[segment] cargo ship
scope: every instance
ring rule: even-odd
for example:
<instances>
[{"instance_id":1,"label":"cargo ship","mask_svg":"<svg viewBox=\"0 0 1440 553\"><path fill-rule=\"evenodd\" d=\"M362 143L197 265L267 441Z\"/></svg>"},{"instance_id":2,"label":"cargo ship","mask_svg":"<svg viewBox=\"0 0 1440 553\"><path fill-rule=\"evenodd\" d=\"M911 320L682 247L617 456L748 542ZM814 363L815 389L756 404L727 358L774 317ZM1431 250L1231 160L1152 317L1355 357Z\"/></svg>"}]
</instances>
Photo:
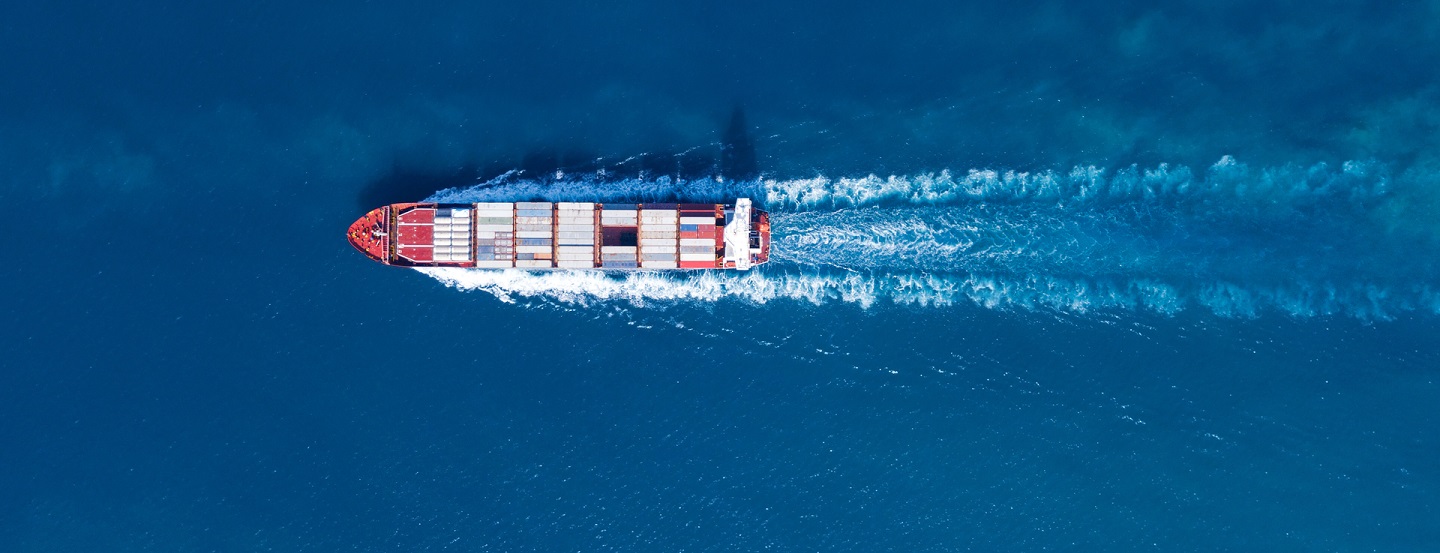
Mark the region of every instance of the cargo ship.
<instances>
[{"instance_id":1,"label":"cargo ship","mask_svg":"<svg viewBox=\"0 0 1440 553\"><path fill-rule=\"evenodd\" d=\"M387 265L411 267L452 267L494 269L540 269L664 270L709 269L745 270L768 261L770 246L770 220L767 212L753 207L749 199L742 198L731 204L662 204L555 202L471 203L399 203L373 209L349 226L348 241L367 257Z\"/></svg>"}]
</instances>

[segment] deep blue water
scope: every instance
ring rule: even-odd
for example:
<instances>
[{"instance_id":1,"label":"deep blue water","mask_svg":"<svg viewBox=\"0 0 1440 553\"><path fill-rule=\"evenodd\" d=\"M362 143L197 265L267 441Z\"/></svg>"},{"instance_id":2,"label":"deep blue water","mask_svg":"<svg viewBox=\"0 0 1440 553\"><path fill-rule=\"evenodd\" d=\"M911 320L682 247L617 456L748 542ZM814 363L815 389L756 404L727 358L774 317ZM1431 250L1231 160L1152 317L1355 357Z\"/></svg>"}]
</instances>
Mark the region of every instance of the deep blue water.
<instances>
[{"instance_id":1,"label":"deep blue water","mask_svg":"<svg viewBox=\"0 0 1440 553\"><path fill-rule=\"evenodd\" d=\"M1431 551L1440 548L1440 92L1440 3L1113 3L971 2L683 5L638 1L586 6L541 2L532 5L254 2L222 7L169 3L46 3L0 6L0 198L8 209L0 329L0 551L970 551L1101 550ZM775 262L747 274L632 275L423 272L375 266L344 243L343 228L377 202L411 199L728 199L745 194L775 213ZM741 111L759 174L733 174L720 155L734 113Z\"/></svg>"}]
</instances>

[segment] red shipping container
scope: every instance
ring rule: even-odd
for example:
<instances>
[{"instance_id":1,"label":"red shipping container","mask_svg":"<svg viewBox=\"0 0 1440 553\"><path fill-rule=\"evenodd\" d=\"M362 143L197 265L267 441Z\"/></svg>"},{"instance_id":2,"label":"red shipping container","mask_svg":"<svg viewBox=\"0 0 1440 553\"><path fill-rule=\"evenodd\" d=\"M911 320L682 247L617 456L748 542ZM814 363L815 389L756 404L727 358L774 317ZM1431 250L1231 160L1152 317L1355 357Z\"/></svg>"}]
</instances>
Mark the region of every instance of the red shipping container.
<instances>
[{"instance_id":1,"label":"red shipping container","mask_svg":"<svg viewBox=\"0 0 1440 553\"><path fill-rule=\"evenodd\" d=\"M401 223L431 224L434 220L435 211L431 209L417 209L401 214L398 218Z\"/></svg>"},{"instance_id":2,"label":"red shipping container","mask_svg":"<svg viewBox=\"0 0 1440 553\"><path fill-rule=\"evenodd\" d=\"M427 262L433 260L433 250L430 248L422 248L400 247L399 254L404 257L419 262Z\"/></svg>"},{"instance_id":3,"label":"red shipping container","mask_svg":"<svg viewBox=\"0 0 1440 553\"><path fill-rule=\"evenodd\" d=\"M686 269L710 269L717 268L717 263L712 260L708 261L679 261L679 268Z\"/></svg>"},{"instance_id":4,"label":"red shipping container","mask_svg":"<svg viewBox=\"0 0 1440 553\"><path fill-rule=\"evenodd\" d=\"M400 225L398 232L398 243L404 245L417 245L421 244L428 245L433 243L433 227L429 226L422 226Z\"/></svg>"}]
</instances>

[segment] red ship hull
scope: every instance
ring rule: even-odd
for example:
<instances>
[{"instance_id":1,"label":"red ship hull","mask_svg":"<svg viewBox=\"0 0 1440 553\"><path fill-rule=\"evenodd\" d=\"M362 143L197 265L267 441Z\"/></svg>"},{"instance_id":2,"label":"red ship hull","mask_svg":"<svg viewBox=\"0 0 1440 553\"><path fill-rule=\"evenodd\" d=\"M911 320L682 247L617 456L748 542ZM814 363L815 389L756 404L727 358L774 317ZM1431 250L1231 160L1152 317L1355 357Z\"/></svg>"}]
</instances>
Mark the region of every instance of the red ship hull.
<instances>
[{"instance_id":1,"label":"red ship hull","mask_svg":"<svg viewBox=\"0 0 1440 553\"><path fill-rule=\"evenodd\" d=\"M746 269L768 261L770 245L770 220L767 212L752 208L748 199L740 199L734 204L623 204L526 202L458 204L418 203L393 204L370 211L350 225L347 236L351 244L368 258L389 265L416 267L642 270L687 269Z\"/></svg>"}]
</instances>

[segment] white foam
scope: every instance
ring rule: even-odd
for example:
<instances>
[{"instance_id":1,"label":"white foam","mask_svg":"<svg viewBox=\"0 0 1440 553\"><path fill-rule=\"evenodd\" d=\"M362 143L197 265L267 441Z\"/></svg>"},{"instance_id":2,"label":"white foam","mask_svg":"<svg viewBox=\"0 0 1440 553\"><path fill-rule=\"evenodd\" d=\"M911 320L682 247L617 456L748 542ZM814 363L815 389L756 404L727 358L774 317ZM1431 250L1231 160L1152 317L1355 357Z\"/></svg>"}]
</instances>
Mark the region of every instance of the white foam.
<instances>
[{"instance_id":1,"label":"white foam","mask_svg":"<svg viewBox=\"0 0 1440 553\"><path fill-rule=\"evenodd\" d=\"M959 176L947 172L905 176L721 182L717 180L582 179L544 183L503 178L475 187L442 191L432 201L467 202L530 199L615 202L728 201L741 196L764 199L773 216L772 263L749 273L697 271L608 274L595 271L547 272L422 269L427 274L457 289L485 291L506 302L531 297L570 304L619 301L636 305L702 301L846 303L866 308L879 304L923 306L976 305L984 308L1081 313L1103 310L1144 311L1169 315L1196 308L1225 317L1254 317L1274 312L1299 317L1343 315L1380 320L1408 311L1440 312L1440 295L1419 283L1430 282L1428 265L1401 263L1377 246L1370 203L1388 193L1384 167L1362 162L1254 169L1227 155L1198 176L1185 167L1103 169L1087 165L1066 171L1017 172L976 169Z\"/></svg>"},{"instance_id":2,"label":"white foam","mask_svg":"<svg viewBox=\"0 0 1440 553\"><path fill-rule=\"evenodd\" d=\"M908 175L844 177L815 176L810 178L739 181L711 178L689 180L664 177L653 179L558 175L556 181L512 180L513 172L478 186L445 190L428 199L445 202L513 201L517 198L543 198L550 201L611 201L658 202L679 199L696 202L729 201L737 197L761 198L768 209L826 209L888 204L929 205L983 202L1035 202L1061 204L1085 204L1126 201L1185 200L1189 199L1243 201L1260 205L1331 200L1368 201L1386 194L1389 177L1379 164L1347 160L1338 169L1324 163L1307 166L1291 165L1257 170L1226 155L1197 177L1189 168L1162 164L1149 169L1132 166L1110 169L1090 165L1073 167L1068 171L1018 171L975 168L958 175L949 171Z\"/></svg>"},{"instance_id":3,"label":"white foam","mask_svg":"<svg viewBox=\"0 0 1440 553\"><path fill-rule=\"evenodd\" d=\"M737 301L759 305L783 300L811 304L845 303L867 309L879 303L925 307L969 305L998 310L1049 311L1081 314L1100 311L1141 311L1170 316L1196 307L1222 317L1251 318L1274 312L1292 317L1347 316L1368 320L1387 319L1411 310L1440 313L1440 295L1426 287L1408 293L1376 285L1335 286L1304 283L1284 287L1248 288L1228 281L1186 286L1149 279L1116 281L1072 279L1035 275L1026 276L901 274L897 275L697 272L638 272L612 275L597 271L503 271L450 268L425 268L417 270L455 289L486 292L507 303L525 297L581 306L613 301L639 306L675 303Z\"/></svg>"}]
</instances>

